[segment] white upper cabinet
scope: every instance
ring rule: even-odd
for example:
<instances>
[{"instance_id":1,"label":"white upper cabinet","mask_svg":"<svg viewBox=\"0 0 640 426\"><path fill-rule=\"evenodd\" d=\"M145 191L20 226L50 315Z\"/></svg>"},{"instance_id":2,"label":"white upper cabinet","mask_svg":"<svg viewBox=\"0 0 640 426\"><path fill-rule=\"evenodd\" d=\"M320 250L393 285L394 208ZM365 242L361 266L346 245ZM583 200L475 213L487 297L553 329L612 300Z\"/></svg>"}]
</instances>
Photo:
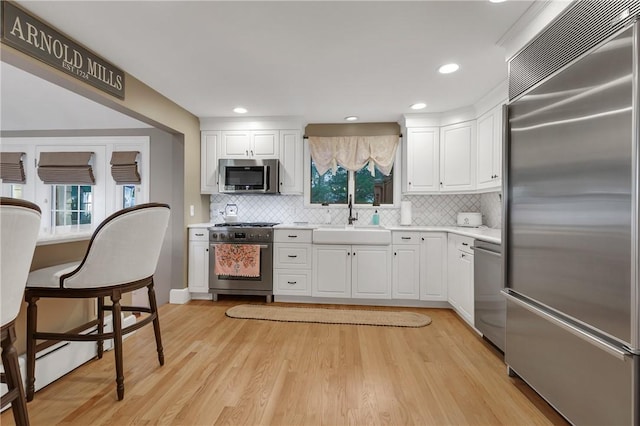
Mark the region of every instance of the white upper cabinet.
<instances>
[{"instance_id":1,"label":"white upper cabinet","mask_svg":"<svg viewBox=\"0 0 640 426\"><path fill-rule=\"evenodd\" d=\"M209 194L218 192L218 175L217 171L218 163L218 157L217 150L220 139L221 132L217 131L201 131L201 193L207 193Z\"/></svg>"},{"instance_id":2,"label":"white upper cabinet","mask_svg":"<svg viewBox=\"0 0 640 426\"><path fill-rule=\"evenodd\" d=\"M298 130L280 130L280 156L279 154L280 163L279 177L280 193L285 194L303 194L303 146L301 138L301 132Z\"/></svg>"},{"instance_id":3,"label":"white upper cabinet","mask_svg":"<svg viewBox=\"0 0 640 426\"><path fill-rule=\"evenodd\" d=\"M478 118L477 123L477 189L500 189L502 181L501 179L502 165L502 105L501 104Z\"/></svg>"},{"instance_id":4,"label":"white upper cabinet","mask_svg":"<svg viewBox=\"0 0 640 426\"><path fill-rule=\"evenodd\" d=\"M410 193L438 192L440 187L439 170L439 127L428 127L426 128L408 128L407 133L405 159L406 157L406 185L405 192Z\"/></svg>"},{"instance_id":5,"label":"white upper cabinet","mask_svg":"<svg viewBox=\"0 0 640 426\"><path fill-rule=\"evenodd\" d=\"M470 191L475 189L476 161L476 157L475 120L442 127L440 128L440 175L441 191Z\"/></svg>"},{"instance_id":6,"label":"white upper cabinet","mask_svg":"<svg viewBox=\"0 0 640 426\"><path fill-rule=\"evenodd\" d=\"M279 154L279 130L273 130L249 131L237 130L232 131L225 131L221 132L220 150L219 158L233 158L244 159L248 158L261 159L277 159Z\"/></svg>"}]
</instances>

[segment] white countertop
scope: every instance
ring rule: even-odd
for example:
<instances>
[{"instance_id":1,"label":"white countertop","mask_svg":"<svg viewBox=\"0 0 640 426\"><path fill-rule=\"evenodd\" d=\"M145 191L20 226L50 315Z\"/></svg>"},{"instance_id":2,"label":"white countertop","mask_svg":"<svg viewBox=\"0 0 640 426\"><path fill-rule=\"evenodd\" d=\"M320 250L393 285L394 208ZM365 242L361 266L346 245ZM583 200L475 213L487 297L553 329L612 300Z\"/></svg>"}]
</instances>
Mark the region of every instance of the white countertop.
<instances>
[{"instance_id":1,"label":"white countertop","mask_svg":"<svg viewBox=\"0 0 640 426\"><path fill-rule=\"evenodd\" d=\"M477 228L450 226L403 226L398 225L394 226L387 226L383 228L393 231L426 232L449 232L497 244L501 244L501 229L496 229L483 227ZM290 224L280 224L275 226L276 229L314 229L324 226L321 224L295 223Z\"/></svg>"}]
</instances>

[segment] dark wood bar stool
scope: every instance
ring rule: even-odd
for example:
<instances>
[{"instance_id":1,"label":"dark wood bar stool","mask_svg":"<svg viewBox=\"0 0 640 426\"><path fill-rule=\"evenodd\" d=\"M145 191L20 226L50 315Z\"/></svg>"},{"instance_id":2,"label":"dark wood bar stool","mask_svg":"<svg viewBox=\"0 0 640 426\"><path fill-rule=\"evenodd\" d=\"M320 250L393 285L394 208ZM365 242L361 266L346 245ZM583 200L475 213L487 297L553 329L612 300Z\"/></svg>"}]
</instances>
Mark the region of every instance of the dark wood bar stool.
<instances>
[{"instance_id":1,"label":"dark wood bar stool","mask_svg":"<svg viewBox=\"0 0 640 426\"><path fill-rule=\"evenodd\" d=\"M153 322L159 364L164 365L164 358L153 279L170 216L169 206L165 204L150 203L118 211L103 221L93 234L83 260L78 264L59 265L34 271L29 275L25 297L27 304L27 400L32 401L35 391L35 365L38 340L61 341L97 341L97 358L103 356L103 341L113 339L116 373L117 397L121 401L124 396L124 387L122 341L122 336ZM98 327L95 334L41 332L37 328L37 302L39 298L96 298L98 307L97 318L93 323ZM147 286L149 306L121 306L122 295ZM121 315L123 311L148 313L129 326L122 329ZM112 311L113 332L104 332L105 311ZM113 304L105 306L104 297L109 297Z\"/></svg>"},{"instance_id":2,"label":"dark wood bar stool","mask_svg":"<svg viewBox=\"0 0 640 426\"><path fill-rule=\"evenodd\" d=\"M1 296L1 334L2 362L4 369L1 380L7 384L8 392L1 397L0 403L2 408L11 403L15 421L17 425L29 425L24 388L20 372L17 352L14 346L16 337L14 324L19 312L40 228L41 212L37 205L20 200L2 197L0 201L0 274Z\"/></svg>"}]
</instances>

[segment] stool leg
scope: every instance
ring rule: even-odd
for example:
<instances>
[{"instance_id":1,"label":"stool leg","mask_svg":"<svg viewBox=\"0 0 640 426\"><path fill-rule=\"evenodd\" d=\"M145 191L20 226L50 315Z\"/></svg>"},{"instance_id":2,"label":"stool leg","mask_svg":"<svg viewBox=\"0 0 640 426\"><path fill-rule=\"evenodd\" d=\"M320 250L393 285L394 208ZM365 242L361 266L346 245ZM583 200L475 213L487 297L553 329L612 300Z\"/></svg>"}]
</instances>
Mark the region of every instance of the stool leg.
<instances>
[{"instance_id":1,"label":"stool leg","mask_svg":"<svg viewBox=\"0 0 640 426\"><path fill-rule=\"evenodd\" d=\"M29 425L24 388L21 378L17 352L13 344L16 339L14 324L12 322L7 329L2 331L2 340L1 344L2 350L2 361L5 371L5 376L7 387L9 392L17 390L18 394L11 402L14 419L18 426Z\"/></svg>"},{"instance_id":2,"label":"stool leg","mask_svg":"<svg viewBox=\"0 0 640 426\"><path fill-rule=\"evenodd\" d=\"M160 366L164 365L164 356L162 343L158 311L154 287L153 280L148 286L148 294L149 302L151 310L151 314L155 316L153 323L157 349L158 358Z\"/></svg>"},{"instance_id":3,"label":"stool leg","mask_svg":"<svg viewBox=\"0 0 640 426\"><path fill-rule=\"evenodd\" d=\"M123 364L122 332L121 317L121 309L120 300L121 296L120 292L115 292L111 295L112 305L112 316L114 336L114 351L116 370L116 376L117 394L118 400L122 400L124 397L124 387Z\"/></svg>"},{"instance_id":4,"label":"stool leg","mask_svg":"<svg viewBox=\"0 0 640 426\"><path fill-rule=\"evenodd\" d=\"M104 331L104 297L100 296L97 301L97 333L101 335ZM104 350L104 340L97 340L97 355L98 359L102 358Z\"/></svg>"},{"instance_id":5,"label":"stool leg","mask_svg":"<svg viewBox=\"0 0 640 426\"><path fill-rule=\"evenodd\" d=\"M25 298L28 304L27 311L27 354L26 371L27 375L26 382L26 397L27 401L33 401L35 390L35 369L36 347L36 341L35 334L37 331L37 302L38 298L29 296L28 289Z\"/></svg>"}]
</instances>

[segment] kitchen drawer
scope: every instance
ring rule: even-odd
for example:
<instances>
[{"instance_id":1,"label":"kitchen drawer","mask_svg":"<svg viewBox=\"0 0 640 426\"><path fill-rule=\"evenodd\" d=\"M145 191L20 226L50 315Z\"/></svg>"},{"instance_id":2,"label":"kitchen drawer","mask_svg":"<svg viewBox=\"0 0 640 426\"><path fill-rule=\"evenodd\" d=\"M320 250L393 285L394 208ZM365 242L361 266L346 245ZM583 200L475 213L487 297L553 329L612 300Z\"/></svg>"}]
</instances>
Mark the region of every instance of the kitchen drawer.
<instances>
[{"instance_id":1,"label":"kitchen drawer","mask_svg":"<svg viewBox=\"0 0 640 426\"><path fill-rule=\"evenodd\" d=\"M474 242L475 241L473 238L449 233L449 238L455 242L455 248L469 254L474 254L473 250Z\"/></svg>"},{"instance_id":2,"label":"kitchen drawer","mask_svg":"<svg viewBox=\"0 0 640 426\"><path fill-rule=\"evenodd\" d=\"M396 245L399 244L420 244L420 234L417 232L410 232L402 231L398 232L394 231L392 233L392 244Z\"/></svg>"},{"instance_id":3,"label":"kitchen drawer","mask_svg":"<svg viewBox=\"0 0 640 426\"><path fill-rule=\"evenodd\" d=\"M311 269L311 258L312 248L311 244L289 244L280 243L275 244L274 265L275 268L304 269Z\"/></svg>"},{"instance_id":4,"label":"kitchen drawer","mask_svg":"<svg viewBox=\"0 0 640 426\"><path fill-rule=\"evenodd\" d=\"M189 228L189 241L208 241L209 239L209 233L208 228Z\"/></svg>"},{"instance_id":5,"label":"kitchen drawer","mask_svg":"<svg viewBox=\"0 0 640 426\"><path fill-rule=\"evenodd\" d=\"M274 243L311 243L313 230L309 229L274 229Z\"/></svg>"},{"instance_id":6,"label":"kitchen drawer","mask_svg":"<svg viewBox=\"0 0 640 426\"><path fill-rule=\"evenodd\" d=\"M311 296L311 270L305 270L296 271L286 270L280 270L276 269L274 272L274 295L290 295Z\"/></svg>"}]
</instances>

